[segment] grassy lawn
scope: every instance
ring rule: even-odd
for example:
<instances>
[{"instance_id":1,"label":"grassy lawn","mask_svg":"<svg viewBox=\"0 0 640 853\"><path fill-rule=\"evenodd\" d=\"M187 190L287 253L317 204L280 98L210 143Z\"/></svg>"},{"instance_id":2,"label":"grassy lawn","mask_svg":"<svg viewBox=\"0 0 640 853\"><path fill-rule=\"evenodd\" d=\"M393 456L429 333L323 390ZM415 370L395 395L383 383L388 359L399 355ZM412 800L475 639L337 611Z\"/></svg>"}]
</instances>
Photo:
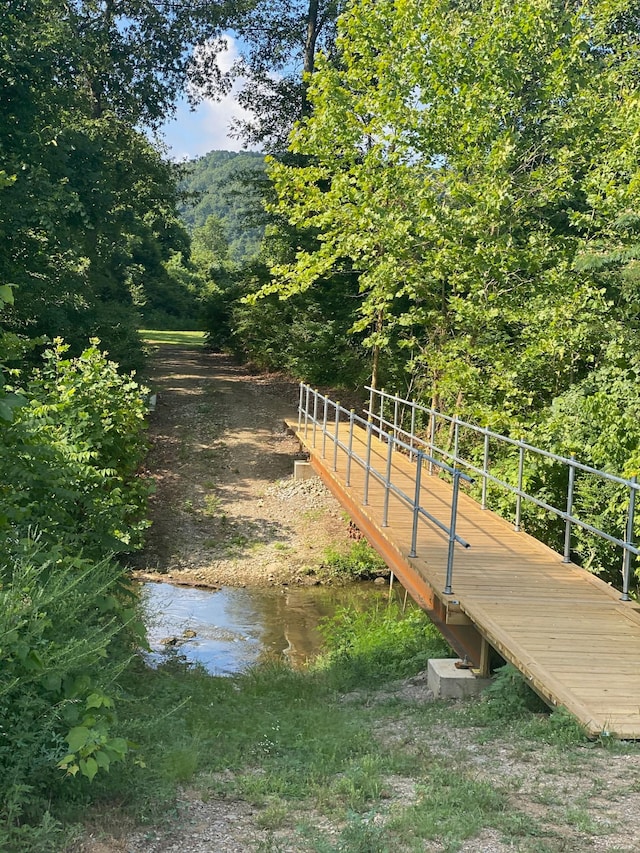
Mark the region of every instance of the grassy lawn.
<instances>
[{"instance_id":1,"label":"grassy lawn","mask_svg":"<svg viewBox=\"0 0 640 853\"><path fill-rule=\"evenodd\" d=\"M162 344L181 345L200 348L204 346L205 333L201 331L180 331L154 330L140 329L139 333L144 343L157 345Z\"/></svg>"}]
</instances>

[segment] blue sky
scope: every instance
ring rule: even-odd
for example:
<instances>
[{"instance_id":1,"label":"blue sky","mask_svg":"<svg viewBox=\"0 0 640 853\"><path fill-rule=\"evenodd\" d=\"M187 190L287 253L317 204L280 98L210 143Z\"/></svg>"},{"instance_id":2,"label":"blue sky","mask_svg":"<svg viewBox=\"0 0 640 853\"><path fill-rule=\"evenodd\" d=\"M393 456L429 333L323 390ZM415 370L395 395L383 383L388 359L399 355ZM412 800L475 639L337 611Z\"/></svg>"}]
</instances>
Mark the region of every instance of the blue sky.
<instances>
[{"instance_id":1,"label":"blue sky","mask_svg":"<svg viewBox=\"0 0 640 853\"><path fill-rule=\"evenodd\" d=\"M166 123L161 130L164 143L168 146L170 158L179 161L203 155L214 149L229 150L241 150L242 146L239 140L228 138L227 133L229 122L237 110L235 103L228 103L226 99L220 103L205 101L195 111L191 111L185 99L179 102L175 118Z\"/></svg>"},{"instance_id":2,"label":"blue sky","mask_svg":"<svg viewBox=\"0 0 640 853\"><path fill-rule=\"evenodd\" d=\"M191 110L185 97L178 102L176 116L165 123L161 129L162 138L169 150L170 159L181 161L203 155L212 150L242 150L242 145L240 141L227 136L229 125L233 117L242 116L243 112L235 100L234 90L220 101L204 100L195 111ZM226 34L228 49L219 56L219 64L222 70L228 70L238 54L233 36Z\"/></svg>"}]
</instances>

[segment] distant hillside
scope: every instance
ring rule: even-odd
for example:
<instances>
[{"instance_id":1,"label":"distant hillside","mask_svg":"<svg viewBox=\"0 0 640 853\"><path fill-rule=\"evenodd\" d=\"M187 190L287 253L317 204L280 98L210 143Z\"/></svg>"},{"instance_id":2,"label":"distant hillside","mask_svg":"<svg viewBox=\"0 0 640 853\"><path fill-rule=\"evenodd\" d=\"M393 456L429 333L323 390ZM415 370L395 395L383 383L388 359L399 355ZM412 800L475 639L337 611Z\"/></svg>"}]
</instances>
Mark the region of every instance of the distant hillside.
<instances>
[{"instance_id":1,"label":"distant hillside","mask_svg":"<svg viewBox=\"0 0 640 853\"><path fill-rule=\"evenodd\" d=\"M183 188L194 197L192 202L184 204L181 214L190 232L203 225L210 215L214 215L223 223L230 246L232 260L239 261L247 260L256 255L262 238L263 228L259 221L260 199L255 187L255 179L264 174L264 154L253 152L213 151L187 164L187 173L183 181Z\"/></svg>"}]
</instances>

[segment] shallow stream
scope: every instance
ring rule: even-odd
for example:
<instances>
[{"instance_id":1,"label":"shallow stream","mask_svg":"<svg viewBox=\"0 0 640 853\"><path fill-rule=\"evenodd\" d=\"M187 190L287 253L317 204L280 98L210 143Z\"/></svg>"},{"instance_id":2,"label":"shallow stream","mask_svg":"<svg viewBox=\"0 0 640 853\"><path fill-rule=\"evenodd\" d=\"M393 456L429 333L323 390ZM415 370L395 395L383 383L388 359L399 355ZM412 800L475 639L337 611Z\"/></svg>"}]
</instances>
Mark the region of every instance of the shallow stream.
<instances>
[{"instance_id":1,"label":"shallow stream","mask_svg":"<svg viewBox=\"0 0 640 853\"><path fill-rule=\"evenodd\" d=\"M198 662L214 675L230 675L261 661L283 656L294 667L301 667L321 651L323 639L318 626L325 617L333 615L340 606L353 606L363 609L377 600L386 600L389 587L364 584L333 588L241 588L223 587L216 591L175 586L165 583L144 583L141 588L141 597L151 650L149 657L151 664L158 664L171 655L177 655L190 662Z\"/></svg>"}]
</instances>

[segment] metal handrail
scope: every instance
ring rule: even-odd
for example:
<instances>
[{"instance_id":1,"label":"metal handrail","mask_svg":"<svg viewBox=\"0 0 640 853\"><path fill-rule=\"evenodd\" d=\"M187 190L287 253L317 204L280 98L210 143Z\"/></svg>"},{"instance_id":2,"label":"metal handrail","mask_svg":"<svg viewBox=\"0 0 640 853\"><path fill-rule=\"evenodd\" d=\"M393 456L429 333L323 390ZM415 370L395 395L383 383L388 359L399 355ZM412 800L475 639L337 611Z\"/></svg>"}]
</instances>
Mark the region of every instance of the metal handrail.
<instances>
[{"instance_id":1,"label":"metal handrail","mask_svg":"<svg viewBox=\"0 0 640 853\"><path fill-rule=\"evenodd\" d=\"M322 458L326 458L326 443L329 438L333 444L333 471L337 470L338 449L342 450L346 455L345 486L350 489L352 460L364 470L363 505L368 506L369 483L371 476L384 487L384 495L381 527L388 527L388 514L389 498L392 493L411 509L413 517L410 557L417 557L417 537L419 520L426 518L448 537L447 571L444 594L453 595L452 584L455 543L465 548L471 547L456 531L458 495L460 482L474 483L473 478L422 450L417 450L394 434L383 429L381 424L376 426L370 416L366 419L345 408L301 382L298 412L298 431L307 440L311 428L311 446L315 449L317 445L317 430L321 428L322 444L321 450ZM431 470L436 467L452 477L452 495L450 519L448 524L435 517L421 505L422 470L426 462ZM409 495L392 481L392 454L398 450L408 451L417 461L414 495ZM388 446L383 473L372 464L372 437L373 433ZM364 458L355 452L353 445L354 428L357 423L366 430L366 454ZM341 416L348 418L349 431L347 444L339 438L339 428ZM322 416L318 416L321 402ZM328 415L333 406L333 416Z\"/></svg>"},{"instance_id":2,"label":"metal handrail","mask_svg":"<svg viewBox=\"0 0 640 853\"><path fill-rule=\"evenodd\" d=\"M530 502L554 514L565 522L563 562L571 563L571 532L574 525L583 529L623 549L622 577L623 581L622 600L629 601L631 555L640 556L640 550L633 542L636 495L640 487L635 476L627 479L579 462L573 457L569 458L534 446L520 439L515 439L460 419L395 395L367 386L370 395L367 416L375 418L380 429L386 427L392 430L394 435L402 434L409 439L410 455L415 454L415 447L425 447L430 455L450 460L453 470L461 466L482 478L482 509L487 508L488 483L492 482L516 496L515 530L520 532L522 500ZM576 517L573 513L576 472L583 472L623 486L629 491L625 539L614 536ZM567 500L565 508L556 507L524 491L523 482L525 456L528 452L558 463L568 468ZM517 487L499 478L489 472L489 459L490 440L518 448ZM459 455L460 428L470 431L483 439L482 468ZM436 445L437 422L438 418L453 427L453 452ZM415 435L416 416L418 412L429 417L429 438L424 439ZM411 428L409 433L402 426L398 411L402 407L409 407L411 414ZM385 406L393 410L393 421L385 417Z\"/></svg>"}]
</instances>

